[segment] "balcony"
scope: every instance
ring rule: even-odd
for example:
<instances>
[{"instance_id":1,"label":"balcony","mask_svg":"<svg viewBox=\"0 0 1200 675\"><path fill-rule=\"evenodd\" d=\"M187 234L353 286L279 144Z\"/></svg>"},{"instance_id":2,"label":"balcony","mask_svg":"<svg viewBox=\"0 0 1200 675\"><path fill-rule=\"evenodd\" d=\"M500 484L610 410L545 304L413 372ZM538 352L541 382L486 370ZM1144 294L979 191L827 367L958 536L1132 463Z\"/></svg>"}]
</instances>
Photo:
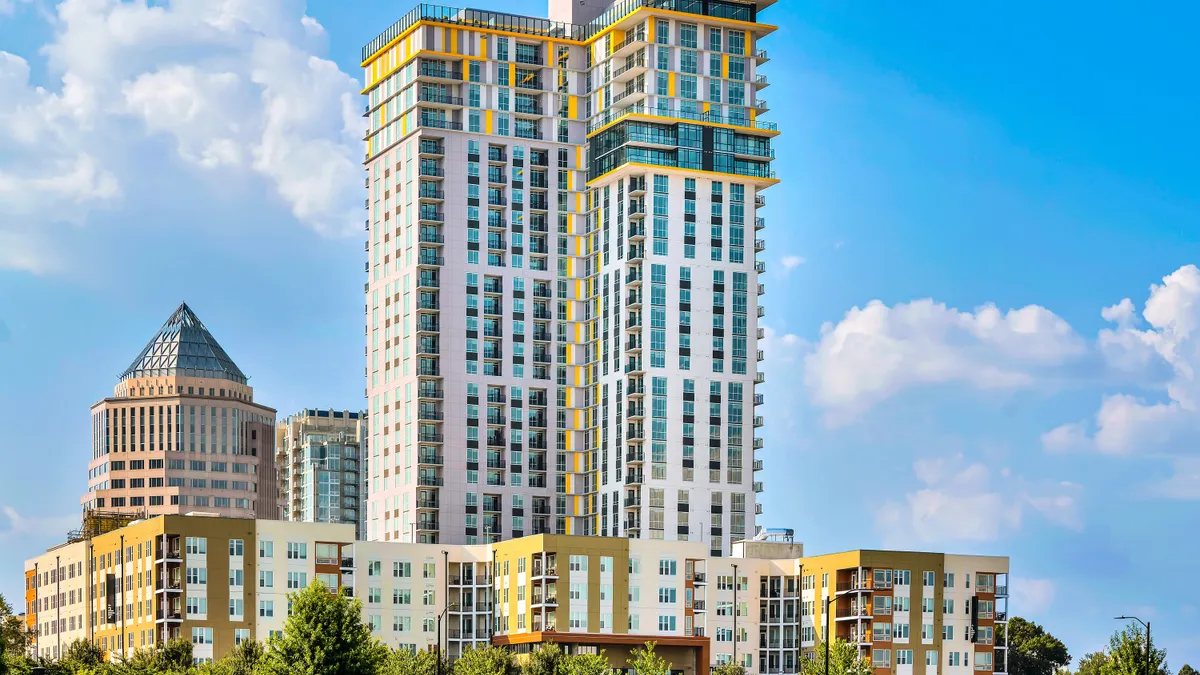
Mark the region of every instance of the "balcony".
<instances>
[{"instance_id":1,"label":"balcony","mask_svg":"<svg viewBox=\"0 0 1200 675\"><path fill-rule=\"evenodd\" d=\"M418 475L418 485L428 487L441 487L443 484L443 480L440 476L426 475Z\"/></svg>"},{"instance_id":2,"label":"balcony","mask_svg":"<svg viewBox=\"0 0 1200 675\"><path fill-rule=\"evenodd\" d=\"M444 459L442 455L431 453L420 453L418 457L418 464L429 465L434 465L438 466L443 465Z\"/></svg>"},{"instance_id":3,"label":"balcony","mask_svg":"<svg viewBox=\"0 0 1200 675\"><path fill-rule=\"evenodd\" d=\"M430 497L418 497L417 502L417 509L436 509L440 508L438 499L435 495Z\"/></svg>"},{"instance_id":4,"label":"balcony","mask_svg":"<svg viewBox=\"0 0 1200 675\"><path fill-rule=\"evenodd\" d=\"M457 69L426 63L420 64L418 76L423 77L461 81L463 78L461 69Z\"/></svg>"},{"instance_id":5,"label":"balcony","mask_svg":"<svg viewBox=\"0 0 1200 675\"><path fill-rule=\"evenodd\" d=\"M429 443L442 443L444 439L443 434L429 431L421 431L418 435L418 442Z\"/></svg>"},{"instance_id":6,"label":"balcony","mask_svg":"<svg viewBox=\"0 0 1200 675\"><path fill-rule=\"evenodd\" d=\"M418 389L418 398L440 400L444 399L444 391L440 389L434 388L422 387Z\"/></svg>"},{"instance_id":7,"label":"balcony","mask_svg":"<svg viewBox=\"0 0 1200 675\"><path fill-rule=\"evenodd\" d=\"M454 106L463 106L463 99L460 97L452 96L442 93L437 92L421 91L418 99L423 102Z\"/></svg>"}]
</instances>

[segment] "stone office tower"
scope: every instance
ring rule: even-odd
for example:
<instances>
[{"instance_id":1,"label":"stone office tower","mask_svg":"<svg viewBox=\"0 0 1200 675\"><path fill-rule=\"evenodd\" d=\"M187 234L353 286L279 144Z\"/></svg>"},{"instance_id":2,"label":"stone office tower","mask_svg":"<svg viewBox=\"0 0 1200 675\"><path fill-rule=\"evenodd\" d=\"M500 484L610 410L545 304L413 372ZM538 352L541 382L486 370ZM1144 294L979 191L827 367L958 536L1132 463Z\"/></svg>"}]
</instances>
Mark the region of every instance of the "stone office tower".
<instances>
[{"instance_id":1,"label":"stone office tower","mask_svg":"<svg viewBox=\"0 0 1200 675\"><path fill-rule=\"evenodd\" d=\"M275 410L256 403L247 377L229 357L189 306L181 304L120 377L113 394L92 406L92 453L88 468L88 491L80 500L85 509L120 512L144 512L151 515L202 512L241 518L278 518L278 501L274 459Z\"/></svg>"},{"instance_id":2,"label":"stone office tower","mask_svg":"<svg viewBox=\"0 0 1200 675\"><path fill-rule=\"evenodd\" d=\"M757 46L774 28L757 20L772 0L628 0L613 4L552 0L549 19L429 5L419 5L364 48L367 138L366 388L370 429L368 537L372 539L467 544L543 532L708 542L716 555L755 530L759 438L755 438L760 331L759 284L763 190L777 182L771 169L776 124L762 120L765 52Z\"/></svg>"}]
</instances>

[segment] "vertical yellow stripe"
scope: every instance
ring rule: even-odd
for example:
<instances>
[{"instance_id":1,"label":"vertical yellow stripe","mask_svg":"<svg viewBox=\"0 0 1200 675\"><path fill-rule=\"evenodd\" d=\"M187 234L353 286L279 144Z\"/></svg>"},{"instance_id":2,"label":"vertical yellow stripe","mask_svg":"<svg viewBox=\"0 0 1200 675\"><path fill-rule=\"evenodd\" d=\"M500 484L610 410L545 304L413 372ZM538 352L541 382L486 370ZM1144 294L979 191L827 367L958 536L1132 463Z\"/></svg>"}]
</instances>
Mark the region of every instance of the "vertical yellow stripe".
<instances>
[{"instance_id":1,"label":"vertical yellow stripe","mask_svg":"<svg viewBox=\"0 0 1200 675\"><path fill-rule=\"evenodd\" d=\"M728 79L729 75L729 59L728 55L722 55L722 72L721 77Z\"/></svg>"},{"instance_id":2,"label":"vertical yellow stripe","mask_svg":"<svg viewBox=\"0 0 1200 675\"><path fill-rule=\"evenodd\" d=\"M493 111L489 110L485 110L485 133L489 134L493 134Z\"/></svg>"},{"instance_id":3,"label":"vertical yellow stripe","mask_svg":"<svg viewBox=\"0 0 1200 675\"><path fill-rule=\"evenodd\" d=\"M480 37L480 53L479 55L483 58L488 58L488 39L486 35Z\"/></svg>"},{"instance_id":4,"label":"vertical yellow stripe","mask_svg":"<svg viewBox=\"0 0 1200 675\"><path fill-rule=\"evenodd\" d=\"M576 147L576 164L574 168L579 169L583 169L583 149L582 145Z\"/></svg>"},{"instance_id":5,"label":"vertical yellow stripe","mask_svg":"<svg viewBox=\"0 0 1200 675\"><path fill-rule=\"evenodd\" d=\"M408 116L406 115L401 117L401 136L407 135L407 124Z\"/></svg>"},{"instance_id":6,"label":"vertical yellow stripe","mask_svg":"<svg viewBox=\"0 0 1200 675\"><path fill-rule=\"evenodd\" d=\"M514 64L510 63L508 64L509 74L509 82L510 86L516 86L515 75L515 68Z\"/></svg>"},{"instance_id":7,"label":"vertical yellow stripe","mask_svg":"<svg viewBox=\"0 0 1200 675\"><path fill-rule=\"evenodd\" d=\"M568 117L571 119L578 119L578 96L571 95L568 99Z\"/></svg>"},{"instance_id":8,"label":"vertical yellow stripe","mask_svg":"<svg viewBox=\"0 0 1200 675\"><path fill-rule=\"evenodd\" d=\"M668 74L668 96L674 97L676 94L676 73L672 72Z\"/></svg>"},{"instance_id":9,"label":"vertical yellow stripe","mask_svg":"<svg viewBox=\"0 0 1200 675\"><path fill-rule=\"evenodd\" d=\"M647 20L647 40L651 43L655 43L655 35L656 23L655 19L652 17Z\"/></svg>"},{"instance_id":10,"label":"vertical yellow stripe","mask_svg":"<svg viewBox=\"0 0 1200 675\"><path fill-rule=\"evenodd\" d=\"M752 121L756 121L757 111L757 109L751 106L749 114L751 122Z\"/></svg>"},{"instance_id":11,"label":"vertical yellow stripe","mask_svg":"<svg viewBox=\"0 0 1200 675\"><path fill-rule=\"evenodd\" d=\"M449 52L452 54L458 54L458 29L451 28L450 31L450 39Z\"/></svg>"}]
</instances>

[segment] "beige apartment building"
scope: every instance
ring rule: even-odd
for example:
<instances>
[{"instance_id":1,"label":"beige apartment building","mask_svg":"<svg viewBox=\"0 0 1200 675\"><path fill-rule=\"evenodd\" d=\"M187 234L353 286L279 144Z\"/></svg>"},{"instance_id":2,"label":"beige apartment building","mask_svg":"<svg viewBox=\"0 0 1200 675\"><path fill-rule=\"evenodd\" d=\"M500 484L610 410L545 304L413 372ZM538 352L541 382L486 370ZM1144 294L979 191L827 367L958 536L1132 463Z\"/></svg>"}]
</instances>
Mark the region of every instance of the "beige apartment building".
<instances>
[{"instance_id":1,"label":"beige apartment building","mask_svg":"<svg viewBox=\"0 0 1200 675\"><path fill-rule=\"evenodd\" d=\"M120 377L112 395L92 405L92 454L88 469L88 491L80 500L85 510L149 514L181 514L194 511L244 518L278 518L278 484L275 473L274 432L276 411L256 402L247 378L191 309L182 303Z\"/></svg>"},{"instance_id":2,"label":"beige apartment building","mask_svg":"<svg viewBox=\"0 0 1200 675\"><path fill-rule=\"evenodd\" d=\"M736 661L753 674L798 673L803 656L820 648L825 636L854 644L878 675L959 675L1007 672L1007 645L997 641L997 626L1008 621L1008 558L935 553L862 550L806 557L802 545L781 532L734 544L730 556L711 556L706 543L544 534L472 546L354 540L354 525L192 516L163 516L94 531L26 563L28 613L38 629L36 653L52 657L76 637L94 640L112 659L170 637L190 638L197 662L219 658L243 639L263 639L285 628L289 595L318 580L362 600L362 619L378 639L393 647L442 650L453 660L472 647L500 644L522 655L549 640L572 652L604 651L614 666L623 667L634 649L650 641L683 675L701 675L714 665Z\"/></svg>"}]
</instances>

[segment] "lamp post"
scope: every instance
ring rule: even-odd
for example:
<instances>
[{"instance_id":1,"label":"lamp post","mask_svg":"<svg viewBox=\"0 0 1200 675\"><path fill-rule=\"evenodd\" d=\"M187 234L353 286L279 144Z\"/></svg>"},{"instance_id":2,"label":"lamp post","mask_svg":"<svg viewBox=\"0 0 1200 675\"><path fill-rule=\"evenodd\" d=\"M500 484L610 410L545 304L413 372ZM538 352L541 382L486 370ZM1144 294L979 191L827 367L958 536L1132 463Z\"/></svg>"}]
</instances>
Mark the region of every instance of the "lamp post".
<instances>
[{"instance_id":1,"label":"lamp post","mask_svg":"<svg viewBox=\"0 0 1200 675\"><path fill-rule=\"evenodd\" d=\"M1146 667L1146 675L1153 675L1152 656L1152 650L1150 628L1150 623L1142 620L1134 616L1122 616L1115 617L1116 620L1134 620L1146 628L1146 656L1147 660Z\"/></svg>"},{"instance_id":2,"label":"lamp post","mask_svg":"<svg viewBox=\"0 0 1200 675\"><path fill-rule=\"evenodd\" d=\"M449 601L448 590L448 579L449 575L448 560L448 551L443 550L444 562L443 574L444 584L444 597L445 607L438 616L437 621L437 642L435 650L436 656L436 669L437 675L441 675L442 651L441 652L442 636L441 626L443 618L450 609L452 605Z\"/></svg>"},{"instance_id":3,"label":"lamp post","mask_svg":"<svg viewBox=\"0 0 1200 675\"><path fill-rule=\"evenodd\" d=\"M830 667L829 626L831 622L830 609L830 604L836 600L836 595L824 597L824 623L823 627L824 637L824 675L829 675L829 671Z\"/></svg>"},{"instance_id":4,"label":"lamp post","mask_svg":"<svg viewBox=\"0 0 1200 675\"><path fill-rule=\"evenodd\" d=\"M733 574L733 650L732 661L737 666L737 622L738 608L737 601L738 579L738 564L732 564Z\"/></svg>"}]
</instances>

